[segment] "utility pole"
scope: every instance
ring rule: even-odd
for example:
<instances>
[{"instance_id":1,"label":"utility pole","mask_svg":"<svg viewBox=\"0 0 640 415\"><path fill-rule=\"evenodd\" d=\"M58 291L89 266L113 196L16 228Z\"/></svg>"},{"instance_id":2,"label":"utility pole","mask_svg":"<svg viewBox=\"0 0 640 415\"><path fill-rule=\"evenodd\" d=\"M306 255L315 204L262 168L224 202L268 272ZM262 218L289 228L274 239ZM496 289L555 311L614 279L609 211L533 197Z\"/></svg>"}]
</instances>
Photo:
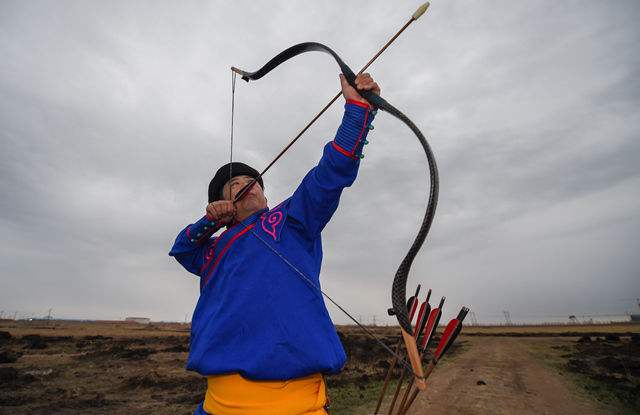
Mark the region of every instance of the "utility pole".
<instances>
[{"instance_id":1,"label":"utility pole","mask_svg":"<svg viewBox=\"0 0 640 415\"><path fill-rule=\"evenodd\" d=\"M473 326L477 326L478 324L478 322L477 317L475 312L471 312L469 313L471 318L472 324Z\"/></svg>"},{"instance_id":2,"label":"utility pole","mask_svg":"<svg viewBox=\"0 0 640 415\"><path fill-rule=\"evenodd\" d=\"M505 319L506 325L510 326L513 325L513 324L510 317L510 312L507 310L503 310L503 312Z\"/></svg>"},{"instance_id":3,"label":"utility pole","mask_svg":"<svg viewBox=\"0 0 640 415\"><path fill-rule=\"evenodd\" d=\"M374 326L376 326L376 315L373 315L372 320L373 327Z\"/></svg>"},{"instance_id":4,"label":"utility pole","mask_svg":"<svg viewBox=\"0 0 640 415\"><path fill-rule=\"evenodd\" d=\"M50 321L51 319L52 321L52 315L51 317L52 312L52 308L51 307L48 311L48 315L47 315L46 319Z\"/></svg>"}]
</instances>

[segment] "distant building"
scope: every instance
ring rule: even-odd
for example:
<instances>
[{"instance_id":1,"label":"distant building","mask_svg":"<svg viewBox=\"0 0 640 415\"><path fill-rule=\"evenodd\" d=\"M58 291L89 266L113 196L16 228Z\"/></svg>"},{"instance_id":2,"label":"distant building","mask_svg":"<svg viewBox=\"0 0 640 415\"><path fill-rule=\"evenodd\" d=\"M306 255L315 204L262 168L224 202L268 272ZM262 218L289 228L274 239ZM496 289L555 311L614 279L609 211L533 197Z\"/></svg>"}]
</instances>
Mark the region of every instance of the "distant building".
<instances>
[{"instance_id":1,"label":"distant building","mask_svg":"<svg viewBox=\"0 0 640 415\"><path fill-rule=\"evenodd\" d=\"M127 322L132 322L142 324L149 324L150 322L150 318L138 317L126 317L125 320Z\"/></svg>"}]
</instances>

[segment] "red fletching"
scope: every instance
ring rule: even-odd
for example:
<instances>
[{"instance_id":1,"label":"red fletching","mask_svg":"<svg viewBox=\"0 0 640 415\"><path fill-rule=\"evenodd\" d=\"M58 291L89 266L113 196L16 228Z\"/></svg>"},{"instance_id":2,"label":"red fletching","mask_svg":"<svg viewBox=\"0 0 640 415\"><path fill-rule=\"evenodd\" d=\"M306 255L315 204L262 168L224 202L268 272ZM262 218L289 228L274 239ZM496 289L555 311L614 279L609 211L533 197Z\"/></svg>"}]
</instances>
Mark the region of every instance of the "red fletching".
<instances>
[{"instance_id":1,"label":"red fletching","mask_svg":"<svg viewBox=\"0 0 640 415\"><path fill-rule=\"evenodd\" d=\"M453 336L455 333L460 323L459 319L452 319L448 324L444 332L433 357L437 360L439 360L443 351L449 342L453 340Z\"/></svg>"},{"instance_id":2,"label":"red fletching","mask_svg":"<svg viewBox=\"0 0 640 415\"><path fill-rule=\"evenodd\" d=\"M440 308L436 307L437 308L432 309L425 327L423 337L420 346L424 351L428 341L432 336L435 329L435 326L439 318Z\"/></svg>"},{"instance_id":3,"label":"red fletching","mask_svg":"<svg viewBox=\"0 0 640 415\"><path fill-rule=\"evenodd\" d=\"M409 318L411 319L412 317L411 311L413 308L412 306L415 298L413 296L411 297L410 297L407 303L407 310L409 310L410 316ZM393 315L395 314L391 314L389 315ZM390 310L392 310L391 308Z\"/></svg>"},{"instance_id":4,"label":"red fletching","mask_svg":"<svg viewBox=\"0 0 640 415\"><path fill-rule=\"evenodd\" d=\"M420 307L415 327L414 328L414 338L415 336L416 338L419 333L418 331L423 318L425 309L427 303L423 302Z\"/></svg>"},{"instance_id":5,"label":"red fletching","mask_svg":"<svg viewBox=\"0 0 640 415\"><path fill-rule=\"evenodd\" d=\"M416 339L419 345L420 336L424 336L424 329L426 325L431 311L431 307L429 303L425 300L425 312L424 310L422 321L419 323L418 328L418 335Z\"/></svg>"},{"instance_id":6,"label":"red fletching","mask_svg":"<svg viewBox=\"0 0 640 415\"><path fill-rule=\"evenodd\" d=\"M412 321L416 308L417 310L418 295L422 286L418 283L415 293L412 297L410 297L407 304L407 308L409 311L409 321ZM389 315L393 315L396 313L394 312L392 313L393 309L389 309Z\"/></svg>"},{"instance_id":7,"label":"red fletching","mask_svg":"<svg viewBox=\"0 0 640 415\"><path fill-rule=\"evenodd\" d=\"M416 296L413 301L409 315L409 321L412 321L419 302L418 297Z\"/></svg>"}]
</instances>

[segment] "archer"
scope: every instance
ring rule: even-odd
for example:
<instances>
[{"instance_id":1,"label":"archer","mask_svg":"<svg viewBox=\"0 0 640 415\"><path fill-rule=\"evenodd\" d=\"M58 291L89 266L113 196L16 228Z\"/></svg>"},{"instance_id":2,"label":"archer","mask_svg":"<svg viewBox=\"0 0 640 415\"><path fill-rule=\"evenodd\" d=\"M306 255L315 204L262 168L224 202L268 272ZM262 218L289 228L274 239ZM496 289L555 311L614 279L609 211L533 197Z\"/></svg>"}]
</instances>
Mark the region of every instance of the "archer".
<instances>
[{"instance_id":1,"label":"archer","mask_svg":"<svg viewBox=\"0 0 640 415\"><path fill-rule=\"evenodd\" d=\"M292 196L272 209L268 209L262 178L256 170L243 163L229 163L219 168L209 185L206 215L180 232L170 253L187 271L200 276L200 296L192 318L190 351L187 368L207 377L208 386L203 403L199 405L196 414L224 415L253 413L287 415L319 415L328 413L326 387L323 374L339 373L346 361L346 356L321 295L309 283L318 287L322 256L321 232L337 209L342 190L355 182L367 135L375 114L370 104L340 75L342 94L346 101L344 116L333 141L326 144L320 161L304 178ZM355 81L358 90L380 94L380 88L369 74L360 74ZM277 257L281 253L294 260L295 264ZM226 225L226 230L216 237L212 235ZM307 276L306 282L295 274Z\"/></svg>"}]
</instances>

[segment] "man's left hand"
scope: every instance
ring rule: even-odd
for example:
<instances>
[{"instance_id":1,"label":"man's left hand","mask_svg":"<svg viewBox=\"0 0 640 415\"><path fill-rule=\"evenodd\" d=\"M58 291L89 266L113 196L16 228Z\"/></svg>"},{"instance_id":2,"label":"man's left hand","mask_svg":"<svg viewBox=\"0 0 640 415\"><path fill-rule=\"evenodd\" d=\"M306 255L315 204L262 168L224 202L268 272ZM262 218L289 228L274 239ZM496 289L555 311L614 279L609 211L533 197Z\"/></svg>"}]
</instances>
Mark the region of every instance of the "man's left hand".
<instances>
[{"instance_id":1,"label":"man's left hand","mask_svg":"<svg viewBox=\"0 0 640 415\"><path fill-rule=\"evenodd\" d=\"M377 83L373 79L369 73L365 73L356 76L355 83L358 90L367 90L379 95L381 90ZM346 100L353 100L365 103L371 105L368 101L361 97L357 90L349 85L344 75L340 74L340 79L343 95Z\"/></svg>"}]
</instances>

